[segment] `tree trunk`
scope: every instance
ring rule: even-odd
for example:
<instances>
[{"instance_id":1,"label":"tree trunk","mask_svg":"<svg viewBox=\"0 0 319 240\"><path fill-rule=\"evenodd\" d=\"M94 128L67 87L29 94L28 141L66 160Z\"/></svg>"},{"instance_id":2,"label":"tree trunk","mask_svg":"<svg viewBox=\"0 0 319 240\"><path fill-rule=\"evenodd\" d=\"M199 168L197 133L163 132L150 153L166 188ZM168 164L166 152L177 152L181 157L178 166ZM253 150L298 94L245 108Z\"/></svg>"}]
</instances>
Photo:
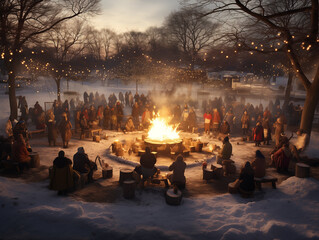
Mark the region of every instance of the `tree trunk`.
<instances>
[{"instance_id":1,"label":"tree trunk","mask_svg":"<svg viewBox=\"0 0 319 240\"><path fill-rule=\"evenodd\" d=\"M292 69L289 69L288 80L285 92L285 96L284 100L283 109L286 109L287 105L288 106L290 99L292 85L293 75Z\"/></svg>"},{"instance_id":2,"label":"tree trunk","mask_svg":"<svg viewBox=\"0 0 319 240\"><path fill-rule=\"evenodd\" d=\"M60 86L61 78L59 77L60 78L56 78L55 80L57 87L57 100L60 101L61 101L61 96L60 98L61 93Z\"/></svg>"},{"instance_id":3,"label":"tree trunk","mask_svg":"<svg viewBox=\"0 0 319 240\"><path fill-rule=\"evenodd\" d=\"M309 135L308 141L310 140L311 131L316 108L318 104L319 98L319 93L318 95L319 89L319 66L318 66L314 79L311 85L307 90L306 93L306 97L303 110L302 113L300 127L301 131L302 130ZM309 142L307 142L305 147L307 146Z\"/></svg>"},{"instance_id":4,"label":"tree trunk","mask_svg":"<svg viewBox=\"0 0 319 240\"><path fill-rule=\"evenodd\" d=\"M13 70L10 74L10 68L9 71L9 77L8 82L9 94L10 112L12 118L17 119L18 116L16 95L15 82L15 74Z\"/></svg>"},{"instance_id":5,"label":"tree trunk","mask_svg":"<svg viewBox=\"0 0 319 240\"><path fill-rule=\"evenodd\" d=\"M318 104L319 97L318 90L319 92L318 86L316 89L314 85L307 91L306 99L304 105L301 118L300 129L304 131L304 132L308 134L309 138L308 137L308 142L304 143L307 144L302 148L305 149L309 142L310 137L311 133L314 116L317 104Z\"/></svg>"}]
</instances>

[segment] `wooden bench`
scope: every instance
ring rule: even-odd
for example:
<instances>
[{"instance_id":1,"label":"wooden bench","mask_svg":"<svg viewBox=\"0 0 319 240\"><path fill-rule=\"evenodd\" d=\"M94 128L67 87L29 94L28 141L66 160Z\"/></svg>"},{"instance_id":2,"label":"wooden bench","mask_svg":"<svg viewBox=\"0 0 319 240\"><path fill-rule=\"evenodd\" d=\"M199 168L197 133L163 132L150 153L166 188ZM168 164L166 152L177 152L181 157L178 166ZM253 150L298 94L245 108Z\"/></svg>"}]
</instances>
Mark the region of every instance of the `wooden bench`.
<instances>
[{"instance_id":1,"label":"wooden bench","mask_svg":"<svg viewBox=\"0 0 319 240\"><path fill-rule=\"evenodd\" d=\"M97 132L97 136L98 134L99 136L102 131L102 129L98 128L100 129L91 129L89 130L90 136L88 137L93 137L95 133L96 134Z\"/></svg>"},{"instance_id":2,"label":"wooden bench","mask_svg":"<svg viewBox=\"0 0 319 240\"><path fill-rule=\"evenodd\" d=\"M270 176L266 176L262 178L256 178L255 176L254 180L256 185L259 190L263 189L262 188L261 186L262 184L263 183L267 183L271 182L272 184L272 188L275 189L276 189L276 183L278 179L274 177Z\"/></svg>"}]
</instances>

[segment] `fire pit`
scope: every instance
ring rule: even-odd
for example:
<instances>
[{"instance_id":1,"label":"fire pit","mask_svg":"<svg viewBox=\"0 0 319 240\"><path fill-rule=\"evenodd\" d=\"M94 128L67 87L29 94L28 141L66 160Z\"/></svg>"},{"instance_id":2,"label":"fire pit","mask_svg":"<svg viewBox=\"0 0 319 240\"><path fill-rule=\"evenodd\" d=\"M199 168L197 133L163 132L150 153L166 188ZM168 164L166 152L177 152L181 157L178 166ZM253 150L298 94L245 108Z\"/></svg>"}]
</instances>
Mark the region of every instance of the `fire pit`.
<instances>
[{"instance_id":1,"label":"fire pit","mask_svg":"<svg viewBox=\"0 0 319 240\"><path fill-rule=\"evenodd\" d=\"M144 140L145 146L146 146L150 147L152 151L157 151L161 150L160 148L166 152L170 152L170 149L176 145L182 144L182 140L179 135L179 132L176 131L177 127L174 128L173 126L168 124L167 122L168 121L163 118L158 117L151 121L151 127L149 131L148 132L148 136Z\"/></svg>"}]
</instances>

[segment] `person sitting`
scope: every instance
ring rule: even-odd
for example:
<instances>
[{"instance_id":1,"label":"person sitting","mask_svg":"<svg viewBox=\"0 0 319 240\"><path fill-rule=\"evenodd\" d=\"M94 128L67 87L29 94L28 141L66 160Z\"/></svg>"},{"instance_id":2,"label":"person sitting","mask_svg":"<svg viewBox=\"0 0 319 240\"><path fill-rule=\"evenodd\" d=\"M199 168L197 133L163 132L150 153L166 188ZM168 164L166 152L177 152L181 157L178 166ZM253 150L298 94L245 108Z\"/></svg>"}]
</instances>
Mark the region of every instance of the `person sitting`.
<instances>
[{"instance_id":1,"label":"person sitting","mask_svg":"<svg viewBox=\"0 0 319 240\"><path fill-rule=\"evenodd\" d=\"M186 163L185 163L182 155L178 155L175 161L169 166L169 170L174 172L172 174L168 174L167 177L173 186L174 185L180 189L184 189L185 187L186 179L184 174L185 172L186 167Z\"/></svg>"},{"instance_id":2,"label":"person sitting","mask_svg":"<svg viewBox=\"0 0 319 240\"><path fill-rule=\"evenodd\" d=\"M73 157L73 169L77 171L81 174L84 173L88 173L88 180L89 182L93 182L93 174L94 170L97 170L97 168L96 164L92 161L89 160L88 156L85 152L83 147L79 147L77 152Z\"/></svg>"},{"instance_id":3,"label":"person sitting","mask_svg":"<svg viewBox=\"0 0 319 240\"><path fill-rule=\"evenodd\" d=\"M145 153L141 156L140 161L141 166L140 166L139 170L137 166L136 171L136 172L143 176L143 182L154 175L157 171L157 169L155 166L156 162L156 158L154 154L152 154L149 147L146 147L145 149Z\"/></svg>"},{"instance_id":4,"label":"person sitting","mask_svg":"<svg viewBox=\"0 0 319 240\"><path fill-rule=\"evenodd\" d=\"M282 147L273 154L271 156L271 161L270 166L275 166L278 172L287 172L292 155L289 148L289 143L284 143Z\"/></svg>"},{"instance_id":5,"label":"person sitting","mask_svg":"<svg viewBox=\"0 0 319 240\"><path fill-rule=\"evenodd\" d=\"M251 163L251 165L254 171L254 177L261 178L263 178L265 176L266 172L266 163L264 155L262 154L260 150L257 150L256 153L255 158Z\"/></svg>"},{"instance_id":6,"label":"person sitting","mask_svg":"<svg viewBox=\"0 0 319 240\"><path fill-rule=\"evenodd\" d=\"M24 138L22 134L18 134L17 138L14 142L12 148L11 156L11 160L18 163L20 171L22 172L25 168L29 168L31 158L29 155L26 144Z\"/></svg>"},{"instance_id":7,"label":"person sitting","mask_svg":"<svg viewBox=\"0 0 319 240\"><path fill-rule=\"evenodd\" d=\"M125 125L125 131L130 132L135 131L135 128L134 123L132 117L129 117Z\"/></svg>"},{"instance_id":8,"label":"person sitting","mask_svg":"<svg viewBox=\"0 0 319 240\"><path fill-rule=\"evenodd\" d=\"M221 164L223 160L229 160L232 154L232 146L230 142L229 143L229 138L230 137L226 136L223 141L223 145L221 149L220 148L219 153L217 157L218 158L217 161L218 164Z\"/></svg>"},{"instance_id":9,"label":"person sitting","mask_svg":"<svg viewBox=\"0 0 319 240\"><path fill-rule=\"evenodd\" d=\"M251 192L255 190L254 175L254 171L252 167L251 166L250 162L247 161L242 169L240 173L239 180L240 180L239 189L240 192Z\"/></svg>"},{"instance_id":10,"label":"person sitting","mask_svg":"<svg viewBox=\"0 0 319 240\"><path fill-rule=\"evenodd\" d=\"M65 155L64 151L59 151L58 155L53 162L53 168L51 177L50 182L50 189L58 191L58 195L66 195L69 189L70 189L74 186L73 175L72 162L69 158L65 157Z\"/></svg>"},{"instance_id":11,"label":"person sitting","mask_svg":"<svg viewBox=\"0 0 319 240\"><path fill-rule=\"evenodd\" d=\"M235 182L235 188L241 193L250 193L254 191L255 189L254 175L254 171L249 161L247 161L244 166L241 170L239 177Z\"/></svg>"}]
</instances>

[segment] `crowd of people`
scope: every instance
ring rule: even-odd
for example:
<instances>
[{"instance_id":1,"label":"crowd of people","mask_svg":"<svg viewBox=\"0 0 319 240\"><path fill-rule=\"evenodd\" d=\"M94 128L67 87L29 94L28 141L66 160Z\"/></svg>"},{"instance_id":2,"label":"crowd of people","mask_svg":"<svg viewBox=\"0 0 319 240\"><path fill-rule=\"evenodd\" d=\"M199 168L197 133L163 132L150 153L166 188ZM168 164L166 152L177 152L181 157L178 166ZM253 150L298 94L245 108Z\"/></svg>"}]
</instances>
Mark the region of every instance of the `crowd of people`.
<instances>
[{"instance_id":1,"label":"crowd of people","mask_svg":"<svg viewBox=\"0 0 319 240\"><path fill-rule=\"evenodd\" d=\"M133 96L132 92L119 93L118 97L113 93L106 99L104 94L83 92L83 102L79 98L62 101L55 100L50 109L45 111L37 101L33 108L29 108L25 97L19 97L19 107L21 115L19 121L9 118L6 127L7 136L11 143L11 148L8 152L6 159L10 158L18 162L21 169L27 168L30 160L28 153L32 150L29 144L29 136L27 126L29 119L37 129L47 128L49 146L56 146L56 138L60 132L63 145L66 149L72 136L72 128L80 132L80 139L84 139L87 131L93 128L100 128L110 130L127 132L136 130L147 129L150 125L151 121L163 107L154 101L154 92L150 92L146 95L137 93ZM254 107L250 102L245 104L242 98L239 102L234 96L226 95L224 100L220 97L213 100L203 100L202 105L203 118L199 118L196 114L200 112L199 103L184 104L176 103L165 107L165 115L171 124L177 125L180 130L191 132L198 132L202 131L209 136L223 138L223 144L218 155L218 162L224 166L225 175L236 173L235 163L231 160L232 146L228 139L235 134L242 135L243 140L253 140L258 148L262 143L269 145L272 139L275 144L271 157L271 165L277 168L279 172L287 171L290 159L300 160L299 149L291 143L285 135L287 125L296 126L301 116L301 107L291 104L282 109L278 98L274 103L270 100L267 106L260 104ZM265 159L262 153L257 149L255 161L246 164L241 173L238 183L243 189L248 189L243 182L250 178L246 176L253 169L255 176L262 177L265 173ZM137 174L146 179L157 173L156 165L156 158L146 148L146 153L141 157L140 166L135 169ZM177 185L181 188L185 187L186 179L184 174L186 166L182 156L178 156L176 160L169 168L174 173L169 175L171 183ZM79 148L73 159L73 169L79 173L88 172L91 180L94 166L88 159L83 148ZM64 152L62 150L54 161L54 172L58 173L62 168L64 172L71 167L72 161L64 156ZM74 179L72 178L64 187L70 185ZM66 190L60 188L59 193L63 194ZM53 181L52 189L58 189ZM70 172L70 176L76 176L75 172ZM124 108L127 113L132 114L124 114Z\"/></svg>"}]
</instances>

